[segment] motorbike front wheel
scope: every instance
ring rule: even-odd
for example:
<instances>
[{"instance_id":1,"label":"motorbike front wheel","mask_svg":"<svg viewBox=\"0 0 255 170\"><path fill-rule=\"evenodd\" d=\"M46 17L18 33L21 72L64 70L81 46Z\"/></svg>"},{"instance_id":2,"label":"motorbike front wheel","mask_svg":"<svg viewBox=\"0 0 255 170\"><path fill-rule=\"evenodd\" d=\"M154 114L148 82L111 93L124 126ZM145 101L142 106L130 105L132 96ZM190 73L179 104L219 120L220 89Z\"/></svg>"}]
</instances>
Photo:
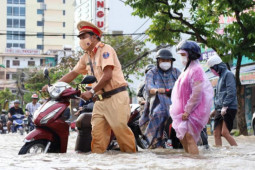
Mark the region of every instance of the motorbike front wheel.
<instances>
[{"instance_id":1,"label":"motorbike front wheel","mask_svg":"<svg viewBox=\"0 0 255 170\"><path fill-rule=\"evenodd\" d=\"M26 143L20 150L18 154L20 155L25 154L33 154L44 153L45 147L46 149L47 141L45 140L37 140L35 141Z\"/></svg>"}]
</instances>

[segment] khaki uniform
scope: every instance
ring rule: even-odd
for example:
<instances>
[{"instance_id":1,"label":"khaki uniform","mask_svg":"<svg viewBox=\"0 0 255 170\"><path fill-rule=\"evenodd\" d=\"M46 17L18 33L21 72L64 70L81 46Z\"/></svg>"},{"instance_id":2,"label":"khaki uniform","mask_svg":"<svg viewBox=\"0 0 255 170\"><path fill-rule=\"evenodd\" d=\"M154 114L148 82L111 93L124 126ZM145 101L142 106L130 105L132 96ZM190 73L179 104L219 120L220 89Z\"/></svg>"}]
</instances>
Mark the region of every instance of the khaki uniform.
<instances>
[{"instance_id":1,"label":"khaki uniform","mask_svg":"<svg viewBox=\"0 0 255 170\"><path fill-rule=\"evenodd\" d=\"M94 106L91 123L92 123L92 141L91 146L92 152L97 153L101 153L105 152L110 141L111 129L112 129L117 139L121 151L126 152L136 152L135 138L131 130L127 125L130 115L130 109L128 91L123 91L101 101L97 101ZM86 53L85 55L81 57L79 61L73 70L78 73L83 74L92 74L89 62L89 57L91 58L95 76L99 81L102 76L104 68L107 66L113 66L112 78L108 84L104 87L104 91L106 92L123 86L127 86L127 83L124 78L120 63L117 57L115 50L110 46L106 44L99 42L93 50L90 56Z\"/></svg>"}]
</instances>

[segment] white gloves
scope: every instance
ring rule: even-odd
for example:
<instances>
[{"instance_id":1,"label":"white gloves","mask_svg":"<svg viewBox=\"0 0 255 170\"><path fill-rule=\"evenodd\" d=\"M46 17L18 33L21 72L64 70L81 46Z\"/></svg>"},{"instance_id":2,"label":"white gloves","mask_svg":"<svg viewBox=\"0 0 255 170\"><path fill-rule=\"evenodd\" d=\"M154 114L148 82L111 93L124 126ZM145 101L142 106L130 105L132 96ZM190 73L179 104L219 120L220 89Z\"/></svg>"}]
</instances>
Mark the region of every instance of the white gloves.
<instances>
[{"instance_id":1,"label":"white gloves","mask_svg":"<svg viewBox=\"0 0 255 170\"><path fill-rule=\"evenodd\" d=\"M229 107L223 107L221 110L221 115L224 116L225 115L228 108Z\"/></svg>"}]
</instances>

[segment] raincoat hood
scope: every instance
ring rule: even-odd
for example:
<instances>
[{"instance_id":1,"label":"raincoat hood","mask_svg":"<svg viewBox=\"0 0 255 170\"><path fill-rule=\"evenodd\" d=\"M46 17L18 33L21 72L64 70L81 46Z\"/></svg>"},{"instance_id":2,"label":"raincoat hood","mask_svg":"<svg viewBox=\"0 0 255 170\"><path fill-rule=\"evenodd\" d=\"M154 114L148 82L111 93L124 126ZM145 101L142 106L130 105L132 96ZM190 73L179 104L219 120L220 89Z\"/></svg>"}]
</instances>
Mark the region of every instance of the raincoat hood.
<instances>
[{"instance_id":1,"label":"raincoat hood","mask_svg":"<svg viewBox=\"0 0 255 170\"><path fill-rule=\"evenodd\" d=\"M222 63L216 65L212 67L218 74L219 72L219 76L220 75L226 71L227 69L228 71L228 69L225 63L222 62Z\"/></svg>"}]
</instances>

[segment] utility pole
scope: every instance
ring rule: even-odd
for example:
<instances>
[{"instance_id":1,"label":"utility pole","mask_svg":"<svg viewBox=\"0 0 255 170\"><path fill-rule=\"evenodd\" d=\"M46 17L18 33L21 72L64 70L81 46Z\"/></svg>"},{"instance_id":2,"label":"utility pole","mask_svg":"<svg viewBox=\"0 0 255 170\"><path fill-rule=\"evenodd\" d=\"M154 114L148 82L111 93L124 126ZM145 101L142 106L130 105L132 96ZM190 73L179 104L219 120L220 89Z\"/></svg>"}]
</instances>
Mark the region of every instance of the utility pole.
<instances>
[{"instance_id":1,"label":"utility pole","mask_svg":"<svg viewBox=\"0 0 255 170\"><path fill-rule=\"evenodd\" d=\"M21 73L18 77L17 82L16 80L18 92L17 93L17 97L21 96L20 97L21 101L21 108L23 108L24 94L24 80L25 76L24 71L22 68Z\"/></svg>"}]
</instances>

